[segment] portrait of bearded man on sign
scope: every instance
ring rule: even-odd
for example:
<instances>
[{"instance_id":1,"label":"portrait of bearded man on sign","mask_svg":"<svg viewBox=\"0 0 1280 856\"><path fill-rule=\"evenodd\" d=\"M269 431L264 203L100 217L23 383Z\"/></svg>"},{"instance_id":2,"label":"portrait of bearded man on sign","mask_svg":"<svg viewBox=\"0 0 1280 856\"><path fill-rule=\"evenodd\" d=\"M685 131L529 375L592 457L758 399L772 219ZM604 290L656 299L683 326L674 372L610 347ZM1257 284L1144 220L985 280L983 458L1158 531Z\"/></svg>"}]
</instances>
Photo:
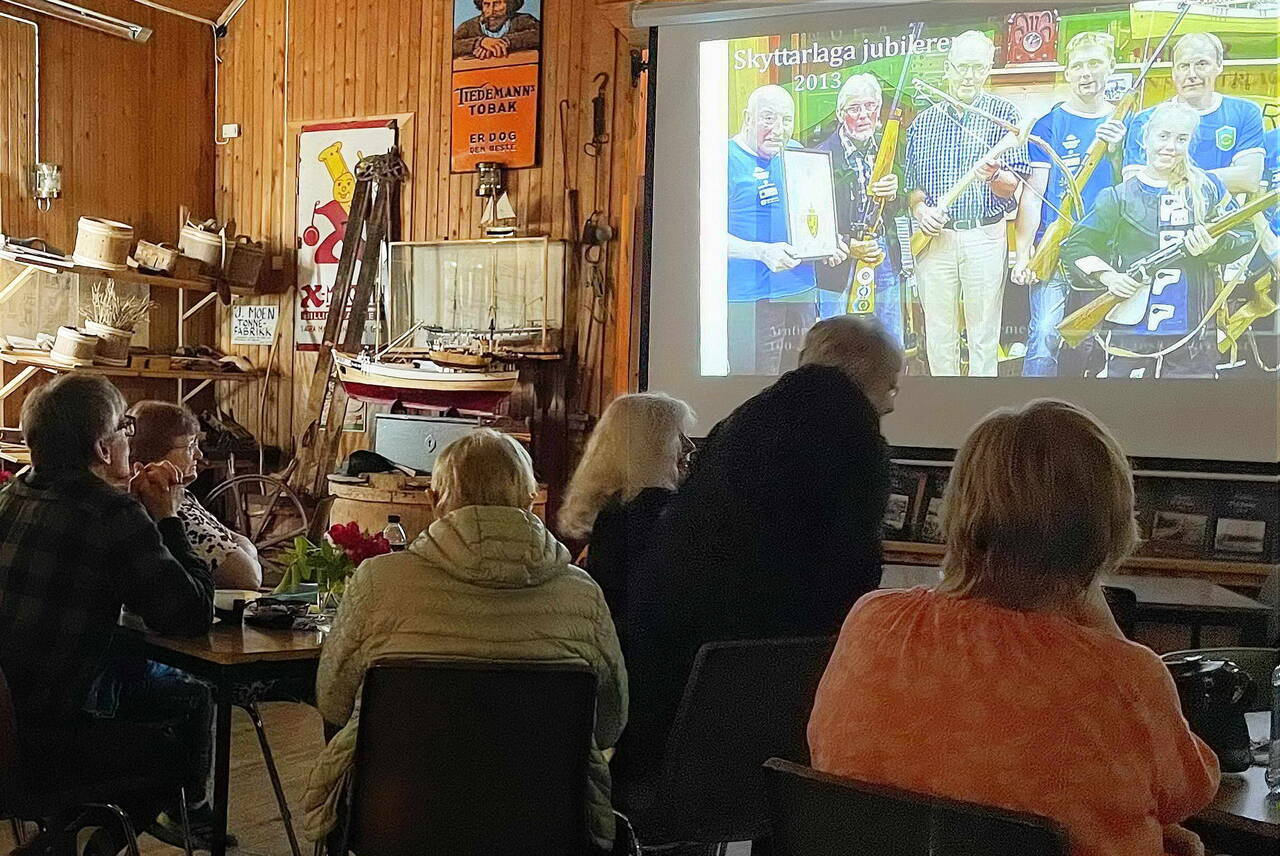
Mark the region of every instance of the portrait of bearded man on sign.
<instances>
[{"instance_id":1,"label":"portrait of bearded man on sign","mask_svg":"<svg viewBox=\"0 0 1280 856\"><path fill-rule=\"evenodd\" d=\"M525 4L525 0L473 0L479 15L462 22L455 30L453 52L454 58L471 57L479 59L502 58L517 51L536 50L541 46L541 26L537 16L519 11Z\"/></svg>"}]
</instances>

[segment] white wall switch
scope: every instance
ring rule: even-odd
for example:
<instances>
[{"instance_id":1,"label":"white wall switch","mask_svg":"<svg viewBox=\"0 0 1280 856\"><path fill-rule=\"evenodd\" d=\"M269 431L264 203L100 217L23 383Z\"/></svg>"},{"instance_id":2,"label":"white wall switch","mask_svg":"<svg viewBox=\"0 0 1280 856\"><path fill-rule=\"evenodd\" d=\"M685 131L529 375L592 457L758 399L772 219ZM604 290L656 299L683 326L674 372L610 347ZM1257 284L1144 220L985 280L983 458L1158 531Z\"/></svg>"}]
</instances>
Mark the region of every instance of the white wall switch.
<instances>
[{"instance_id":1,"label":"white wall switch","mask_svg":"<svg viewBox=\"0 0 1280 856\"><path fill-rule=\"evenodd\" d=\"M238 138L241 134L241 126L237 123L231 123L221 125L221 135L223 139L229 139Z\"/></svg>"}]
</instances>

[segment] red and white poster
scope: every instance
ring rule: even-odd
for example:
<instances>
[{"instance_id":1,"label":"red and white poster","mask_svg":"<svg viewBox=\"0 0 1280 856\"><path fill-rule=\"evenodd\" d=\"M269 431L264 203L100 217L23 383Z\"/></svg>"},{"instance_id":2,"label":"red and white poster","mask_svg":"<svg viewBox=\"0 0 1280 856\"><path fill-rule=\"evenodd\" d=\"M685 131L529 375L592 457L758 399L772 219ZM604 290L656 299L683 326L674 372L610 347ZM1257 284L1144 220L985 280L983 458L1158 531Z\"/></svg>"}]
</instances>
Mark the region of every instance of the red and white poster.
<instances>
[{"instance_id":1,"label":"red and white poster","mask_svg":"<svg viewBox=\"0 0 1280 856\"><path fill-rule=\"evenodd\" d=\"M380 119L303 125L299 134L296 213L298 296L295 318L295 344L297 351L319 350L330 307L330 296L335 282L356 182L353 171L361 156L386 153L397 141L397 126L394 120ZM375 312L370 311L365 333L365 342L373 342ZM359 276L360 265L357 260L352 282Z\"/></svg>"}]
</instances>

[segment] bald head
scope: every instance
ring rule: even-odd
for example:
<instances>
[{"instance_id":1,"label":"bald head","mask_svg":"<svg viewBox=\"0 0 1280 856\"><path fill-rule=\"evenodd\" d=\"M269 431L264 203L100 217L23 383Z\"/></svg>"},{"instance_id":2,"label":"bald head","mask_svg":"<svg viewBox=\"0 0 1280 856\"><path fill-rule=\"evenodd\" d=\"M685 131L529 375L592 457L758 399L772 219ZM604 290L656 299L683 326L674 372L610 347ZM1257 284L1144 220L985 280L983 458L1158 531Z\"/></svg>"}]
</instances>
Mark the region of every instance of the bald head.
<instances>
[{"instance_id":1,"label":"bald head","mask_svg":"<svg viewBox=\"0 0 1280 856\"><path fill-rule=\"evenodd\" d=\"M772 158L781 152L791 138L794 130L795 106L791 94L781 86L771 84L757 88L749 97L744 111L743 124L738 138L739 144L758 156Z\"/></svg>"},{"instance_id":2,"label":"bald head","mask_svg":"<svg viewBox=\"0 0 1280 856\"><path fill-rule=\"evenodd\" d=\"M897 379L902 367L902 354L895 340L873 316L842 315L819 321L806 334L799 360L800 365L824 365L840 369L862 390L880 414L885 415L893 410L893 398L897 391Z\"/></svg>"}]
</instances>

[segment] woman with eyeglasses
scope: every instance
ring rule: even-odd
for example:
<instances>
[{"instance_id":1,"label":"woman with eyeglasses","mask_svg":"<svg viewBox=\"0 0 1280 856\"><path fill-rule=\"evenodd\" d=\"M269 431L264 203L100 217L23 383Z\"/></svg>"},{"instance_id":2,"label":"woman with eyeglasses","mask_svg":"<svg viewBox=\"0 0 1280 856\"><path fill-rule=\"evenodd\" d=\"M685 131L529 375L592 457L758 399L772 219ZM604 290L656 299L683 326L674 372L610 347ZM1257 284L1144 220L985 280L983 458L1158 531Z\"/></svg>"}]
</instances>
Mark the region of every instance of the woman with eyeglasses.
<instances>
[{"instance_id":1,"label":"woman with eyeglasses","mask_svg":"<svg viewBox=\"0 0 1280 856\"><path fill-rule=\"evenodd\" d=\"M199 443L202 437L198 420L188 408L182 405L159 401L142 401L132 407L127 417L133 420L130 453L132 463L139 464L168 461L178 469L187 485L196 478L198 465L203 458ZM249 539L223 525L187 490L178 509L178 514L194 552L208 564L218 588L257 589L262 585L262 572L256 549Z\"/></svg>"}]
</instances>

